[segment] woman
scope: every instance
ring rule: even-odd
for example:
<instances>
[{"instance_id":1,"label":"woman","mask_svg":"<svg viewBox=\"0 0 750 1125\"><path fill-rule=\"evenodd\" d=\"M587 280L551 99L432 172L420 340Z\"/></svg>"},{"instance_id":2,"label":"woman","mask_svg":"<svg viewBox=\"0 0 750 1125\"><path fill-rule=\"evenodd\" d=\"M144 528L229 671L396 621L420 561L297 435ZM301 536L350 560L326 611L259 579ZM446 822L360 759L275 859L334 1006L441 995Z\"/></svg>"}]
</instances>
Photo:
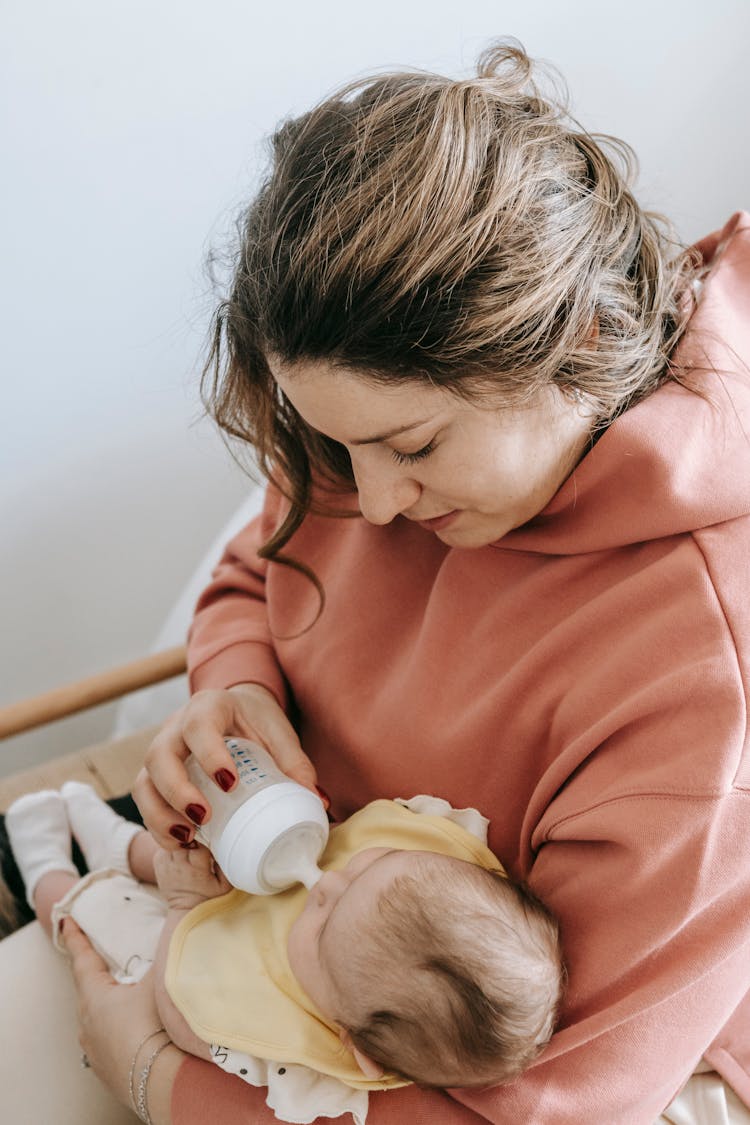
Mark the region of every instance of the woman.
<instances>
[{"instance_id":1,"label":"woman","mask_svg":"<svg viewBox=\"0 0 750 1125\"><path fill-rule=\"evenodd\" d=\"M233 540L199 604L189 644L193 699L157 737L135 791L145 822L169 846L186 845L210 811L182 768L189 749L223 789L235 782L221 736L228 731L259 738L289 774L329 792L339 818L375 797L434 792L459 806L476 805L492 820L491 848L559 917L570 980L558 1032L536 1065L513 1085L451 1094L409 1088L372 1097L370 1122L653 1122L703 1059L750 1101L743 1002L750 986L749 759L745 716L750 633L744 577L750 539L749 218L737 216L693 254L681 253L627 190L627 171L538 92L525 53L511 44L486 53L475 79L460 83L425 74L388 76L352 87L279 130L271 176L247 215L232 293L217 323L210 405L224 431L253 445L271 482L262 517ZM152 1119L191 1125L208 1111L223 1122L270 1119L258 1094L166 1048L146 1082ZM75 929L67 936L81 987L84 1046L105 1082L123 1094L133 1047L154 1019L141 1011L139 1036L121 1031L123 1000L94 978L93 954Z\"/></svg>"}]
</instances>

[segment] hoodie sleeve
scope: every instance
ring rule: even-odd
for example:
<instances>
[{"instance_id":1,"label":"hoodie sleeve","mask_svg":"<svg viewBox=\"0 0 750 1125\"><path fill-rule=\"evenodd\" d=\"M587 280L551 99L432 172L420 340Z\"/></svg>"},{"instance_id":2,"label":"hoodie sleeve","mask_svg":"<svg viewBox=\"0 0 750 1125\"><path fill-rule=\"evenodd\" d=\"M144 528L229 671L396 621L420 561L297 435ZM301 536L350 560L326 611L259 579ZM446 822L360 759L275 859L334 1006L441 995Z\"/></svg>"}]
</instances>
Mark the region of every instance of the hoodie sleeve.
<instances>
[{"instance_id":1,"label":"hoodie sleeve","mask_svg":"<svg viewBox=\"0 0 750 1125\"><path fill-rule=\"evenodd\" d=\"M188 640L188 667L191 692L207 688L224 689L239 683L251 682L261 684L272 692L284 708L287 704L287 686L275 653L267 612L265 590L268 562L258 557L258 551L279 524L282 498L276 488L268 486L262 513L231 540L213 573L211 582L198 601Z\"/></svg>"},{"instance_id":2,"label":"hoodie sleeve","mask_svg":"<svg viewBox=\"0 0 750 1125\"><path fill-rule=\"evenodd\" d=\"M171 1110L172 1125L205 1125L206 1120L217 1120L227 1125L277 1125L278 1119L265 1102L265 1089L251 1087L235 1076L226 1074L213 1064L188 1056L178 1072L172 1089ZM456 1125L482 1125L483 1117L451 1100L447 1095L437 1091L420 1090L413 1085L370 1095L367 1125ZM333 1119L338 1125L352 1125L351 1114L336 1118L319 1118L310 1125L329 1125Z\"/></svg>"},{"instance_id":3,"label":"hoodie sleeve","mask_svg":"<svg viewBox=\"0 0 750 1125\"><path fill-rule=\"evenodd\" d=\"M495 1122L527 1121L560 1125L651 1125L673 1099L750 987L750 935L747 922L750 899L748 864L750 805L747 794L736 792L723 798L655 795L608 801L556 826L539 857L532 884L561 918L569 982L562 1023L543 1055L515 1084L482 1093L455 1091L455 1096Z\"/></svg>"},{"instance_id":4,"label":"hoodie sleeve","mask_svg":"<svg viewBox=\"0 0 750 1125\"><path fill-rule=\"evenodd\" d=\"M747 691L750 644L745 590L736 582L747 540L736 520L731 528L699 536L707 562L703 617L697 605L669 604L683 622L659 648L657 612L637 624L630 616L627 637L606 656L607 630L592 639L593 669L569 687L579 713L588 704L596 721L580 720L579 738L591 729L589 750L536 822L531 841L535 855L528 874L528 883L560 920L568 982L559 1029L538 1061L513 1084L482 1093L455 1091L455 1096L493 1122L525 1121L555 1125L650 1125L666 1109L705 1053L741 1095L750 1089L740 1050L725 1067L722 1053L710 1050L729 1024L746 1029L750 979L750 759L747 719ZM628 644L640 648L645 658L626 669Z\"/></svg>"}]
</instances>

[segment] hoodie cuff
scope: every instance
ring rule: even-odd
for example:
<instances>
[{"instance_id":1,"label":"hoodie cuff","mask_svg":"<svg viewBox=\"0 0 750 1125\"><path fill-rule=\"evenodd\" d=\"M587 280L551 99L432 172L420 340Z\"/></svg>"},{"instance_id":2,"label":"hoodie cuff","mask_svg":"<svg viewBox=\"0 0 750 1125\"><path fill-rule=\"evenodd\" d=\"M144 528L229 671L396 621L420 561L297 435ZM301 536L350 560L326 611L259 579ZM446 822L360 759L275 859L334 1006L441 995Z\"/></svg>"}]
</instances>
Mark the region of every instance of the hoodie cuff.
<instances>
[{"instance_id":1,"label":"hoodie cuff","mask_svg":"<svg viewBox=\"0 0 750 1125\"><path fill-rule=\"evenodd\" d=\"M206 689L224 690L241 683L256 683L264 687L274 695L282 708L286 711L289 703L289 694L285 680L272 649L260 642L242 642L222 650L195 667L189 667L189 684L191 694Z\"/></svg>"}]
</instances>

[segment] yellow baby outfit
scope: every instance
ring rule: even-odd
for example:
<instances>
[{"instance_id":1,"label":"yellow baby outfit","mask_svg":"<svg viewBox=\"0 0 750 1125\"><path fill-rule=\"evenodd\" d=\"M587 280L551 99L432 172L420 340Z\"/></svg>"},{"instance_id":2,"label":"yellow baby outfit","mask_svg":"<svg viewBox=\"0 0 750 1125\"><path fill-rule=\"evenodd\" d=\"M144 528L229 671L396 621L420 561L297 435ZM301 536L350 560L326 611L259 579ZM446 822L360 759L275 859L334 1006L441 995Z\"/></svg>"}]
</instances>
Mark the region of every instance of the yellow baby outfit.
<instances>
[{"instance_id":1,"label":"yellow baby outfit","mask_svg":"<svg viewBox=\"0 0 750 1125\"><path fill-rule=\"evenodd\" d=\"M297 885L274 896L251 896L237 890L199 905L184 918L172 937L166 971L166 985L169 995L199 1039L260 1058L304 1066L339 1080L355 1090L382 1089L404 1084L393 1075L375 1081L364 1077L350 1052L342 1044L336 1029L316 1008L292 976L285 951L290 928L302 910L309 891ZM498 860L475 833L462 825L461 815L470 816L475 810L452 811L446 802L417 798L412 803L376 800L333 829L319 866L324 870L343 868L354 854L371 847L423 850L460 859L503 873ZM427 808L440 809L440 814L411 810L420 801L429 801Z\"/></svg>"}]
</instances>

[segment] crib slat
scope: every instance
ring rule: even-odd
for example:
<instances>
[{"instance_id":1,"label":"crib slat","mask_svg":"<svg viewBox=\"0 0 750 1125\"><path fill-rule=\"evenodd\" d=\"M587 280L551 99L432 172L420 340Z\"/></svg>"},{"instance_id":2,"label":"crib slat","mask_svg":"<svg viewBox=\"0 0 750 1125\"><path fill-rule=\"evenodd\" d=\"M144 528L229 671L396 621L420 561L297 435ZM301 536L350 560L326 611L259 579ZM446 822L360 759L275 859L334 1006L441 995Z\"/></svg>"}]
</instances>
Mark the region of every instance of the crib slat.
<instances>
[{"instance_id":1,"label":"crib slat","mask_svg":"<svg viewBox=\"0 0 750 1125\"><path fill-rule=\"evenodd\" d=\"M0 740L81 711L184 673L186 669L186 651L184 645L162 651L22 701L0 708Z\"/></svg>"}]
</instances>

